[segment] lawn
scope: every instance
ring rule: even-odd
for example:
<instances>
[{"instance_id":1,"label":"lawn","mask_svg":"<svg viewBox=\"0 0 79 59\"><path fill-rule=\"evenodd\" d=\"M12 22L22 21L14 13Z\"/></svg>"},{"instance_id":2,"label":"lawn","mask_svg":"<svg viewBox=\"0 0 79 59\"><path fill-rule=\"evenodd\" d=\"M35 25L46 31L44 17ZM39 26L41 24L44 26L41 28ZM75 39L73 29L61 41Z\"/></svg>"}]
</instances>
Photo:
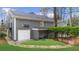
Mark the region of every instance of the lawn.
<instances>
[{"instance_id":1,"label":"lawn","mask_svg":"<svg viewBox=\"0 0 79 59\"><path fill-rule=\"evenodd\" d=\"M45 40L32 40L26 41L22 44L29 45L66 45L64 43L53 40L47 39Z\"/></svg>"},{"instance_id":2,"label":"lawn","mask_svg":"<svg viewBox=\"0 0 79 59\"><path fill-rule=\"evenodd\" d=\"M55 49L43 48L24 48L16 46L13 46L6 43L7 44L4 44L0 45L0 51L79 51L79 45L66 48L59 48ZM52 40L40 40L34 41L36 40L32 40L30 41L26 41L22 44L30 45L28 44L38 45L36 44L41 45L66 45L64 43Z\"/></svg>"},{"instance_id":3,"label":"lawn","mask_svg":"<svg viewBox=\"0 0 79 59\"><path fill-rule=\"evenodd\" d=\"M42 48L23 48L15 46L12 46L8 44L2 44L4 45L0 45L0 51L79 51L79 46L73 46L68 48L64 48L54 49Z\"/></svg>"}]
</instances>

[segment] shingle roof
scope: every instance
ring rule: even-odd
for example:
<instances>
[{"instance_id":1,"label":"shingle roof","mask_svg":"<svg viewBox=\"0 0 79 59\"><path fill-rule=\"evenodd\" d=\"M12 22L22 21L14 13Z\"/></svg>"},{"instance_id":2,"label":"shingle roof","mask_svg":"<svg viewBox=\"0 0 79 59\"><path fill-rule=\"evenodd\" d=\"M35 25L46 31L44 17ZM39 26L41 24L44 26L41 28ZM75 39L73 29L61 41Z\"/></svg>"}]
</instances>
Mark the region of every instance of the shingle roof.
<instances>
[{"instance_id":1,"label":"shingle roof","mask_svg":"<svg viewBox=\"0 0 79 59\"><path fill-rule=\"evenodd\" d=\"M33 14L27 13L25 13L12 11L11 12L14 16L14 17L18 18L22 18L27 19L39 21L48 21L53 22L53 20L54 19L50 18L40 15Z\"/></svg>"}]
</instances>

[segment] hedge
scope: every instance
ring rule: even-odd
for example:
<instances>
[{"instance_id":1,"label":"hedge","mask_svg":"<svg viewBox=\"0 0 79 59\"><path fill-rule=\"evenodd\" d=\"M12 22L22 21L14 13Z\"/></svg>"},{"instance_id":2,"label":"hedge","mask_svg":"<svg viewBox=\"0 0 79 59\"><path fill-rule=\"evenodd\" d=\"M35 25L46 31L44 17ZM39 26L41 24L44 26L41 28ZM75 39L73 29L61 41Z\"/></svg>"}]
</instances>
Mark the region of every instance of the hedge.
<instances>
[{"instance_id":1,"label":"hedge","mask_svg":"<svg viewBox=\"0 0 79 59\"><path fill-rule=\"evenodd\" d=\"M2 32L0 32L0 38L2 38L6 36L6 34Z\"/></svg>"},{"instance_id":2,"label":"hedge","mask_svg":"<svg viewBox=\"0 0 79 59\"><path fill-rule=\"evenodd\" d=\"M65 27L50 27L47 29L51 32L64 33L66 33L73 36L79 36L79 26L73 26L75 27L67 26Z\"/></svg>"}]
</instances>

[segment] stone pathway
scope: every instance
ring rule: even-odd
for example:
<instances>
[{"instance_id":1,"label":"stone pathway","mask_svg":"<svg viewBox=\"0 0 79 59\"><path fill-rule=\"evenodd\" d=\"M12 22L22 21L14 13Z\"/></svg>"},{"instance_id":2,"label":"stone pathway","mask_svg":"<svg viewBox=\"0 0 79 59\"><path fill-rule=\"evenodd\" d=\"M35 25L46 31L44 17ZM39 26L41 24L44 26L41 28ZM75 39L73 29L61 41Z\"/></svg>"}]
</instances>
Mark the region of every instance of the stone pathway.
<instances>
[{"instance_id":1,"label":"stone pathway","mask_svg":"<svg viewBox=\"0 0 79 59\"><path fill-rule=\"evenodd\" d=\"M11 38L6 37L6 39L9 45L18 46L18 47L29 48L49 48L53 49L58 48L64 48L73 47L70 45L63 45L65 46L57 45L52 45L48 46L44 45L26 45L22 44L19 42L15 42L10 39Z\"/></svg>"}]
</instances>

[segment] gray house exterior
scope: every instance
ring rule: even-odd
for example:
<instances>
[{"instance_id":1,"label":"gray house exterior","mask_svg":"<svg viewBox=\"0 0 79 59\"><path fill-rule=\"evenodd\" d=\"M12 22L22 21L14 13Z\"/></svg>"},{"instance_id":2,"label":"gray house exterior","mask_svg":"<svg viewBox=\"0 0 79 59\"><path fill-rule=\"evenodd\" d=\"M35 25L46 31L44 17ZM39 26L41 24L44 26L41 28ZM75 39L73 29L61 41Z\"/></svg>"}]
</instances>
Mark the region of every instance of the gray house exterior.
<instances>
[{"instance_id":1,"label":"gray house exterior","mask_svg":"<svg viewBox=\"0 0 79 59\"><path fill-rule=\"evenodd\" d=\"M10 12L8 12L8 14L7 14L7 24L8 24L7 26L9 26L7 27L8 28L8 32L9 34L8 35L11 39L19 41L19 37L24 36L25 34L24 35L20 35L20 31L26 31L26 34L27 32L30 33L26 35L29 36L29 38L26 37L25 39L42 39L42 38L48 38L48 32L47 29L48 27L50 27L50 26L54 26L54 24L52 18L49 18L44 16L41 16L41 15L29 14L29 13L21 13L21 12L10 11ZM23 34L21 33L21 34ZM20 36L19 36L20 35Z\"/></svg>"}]
</instances>

